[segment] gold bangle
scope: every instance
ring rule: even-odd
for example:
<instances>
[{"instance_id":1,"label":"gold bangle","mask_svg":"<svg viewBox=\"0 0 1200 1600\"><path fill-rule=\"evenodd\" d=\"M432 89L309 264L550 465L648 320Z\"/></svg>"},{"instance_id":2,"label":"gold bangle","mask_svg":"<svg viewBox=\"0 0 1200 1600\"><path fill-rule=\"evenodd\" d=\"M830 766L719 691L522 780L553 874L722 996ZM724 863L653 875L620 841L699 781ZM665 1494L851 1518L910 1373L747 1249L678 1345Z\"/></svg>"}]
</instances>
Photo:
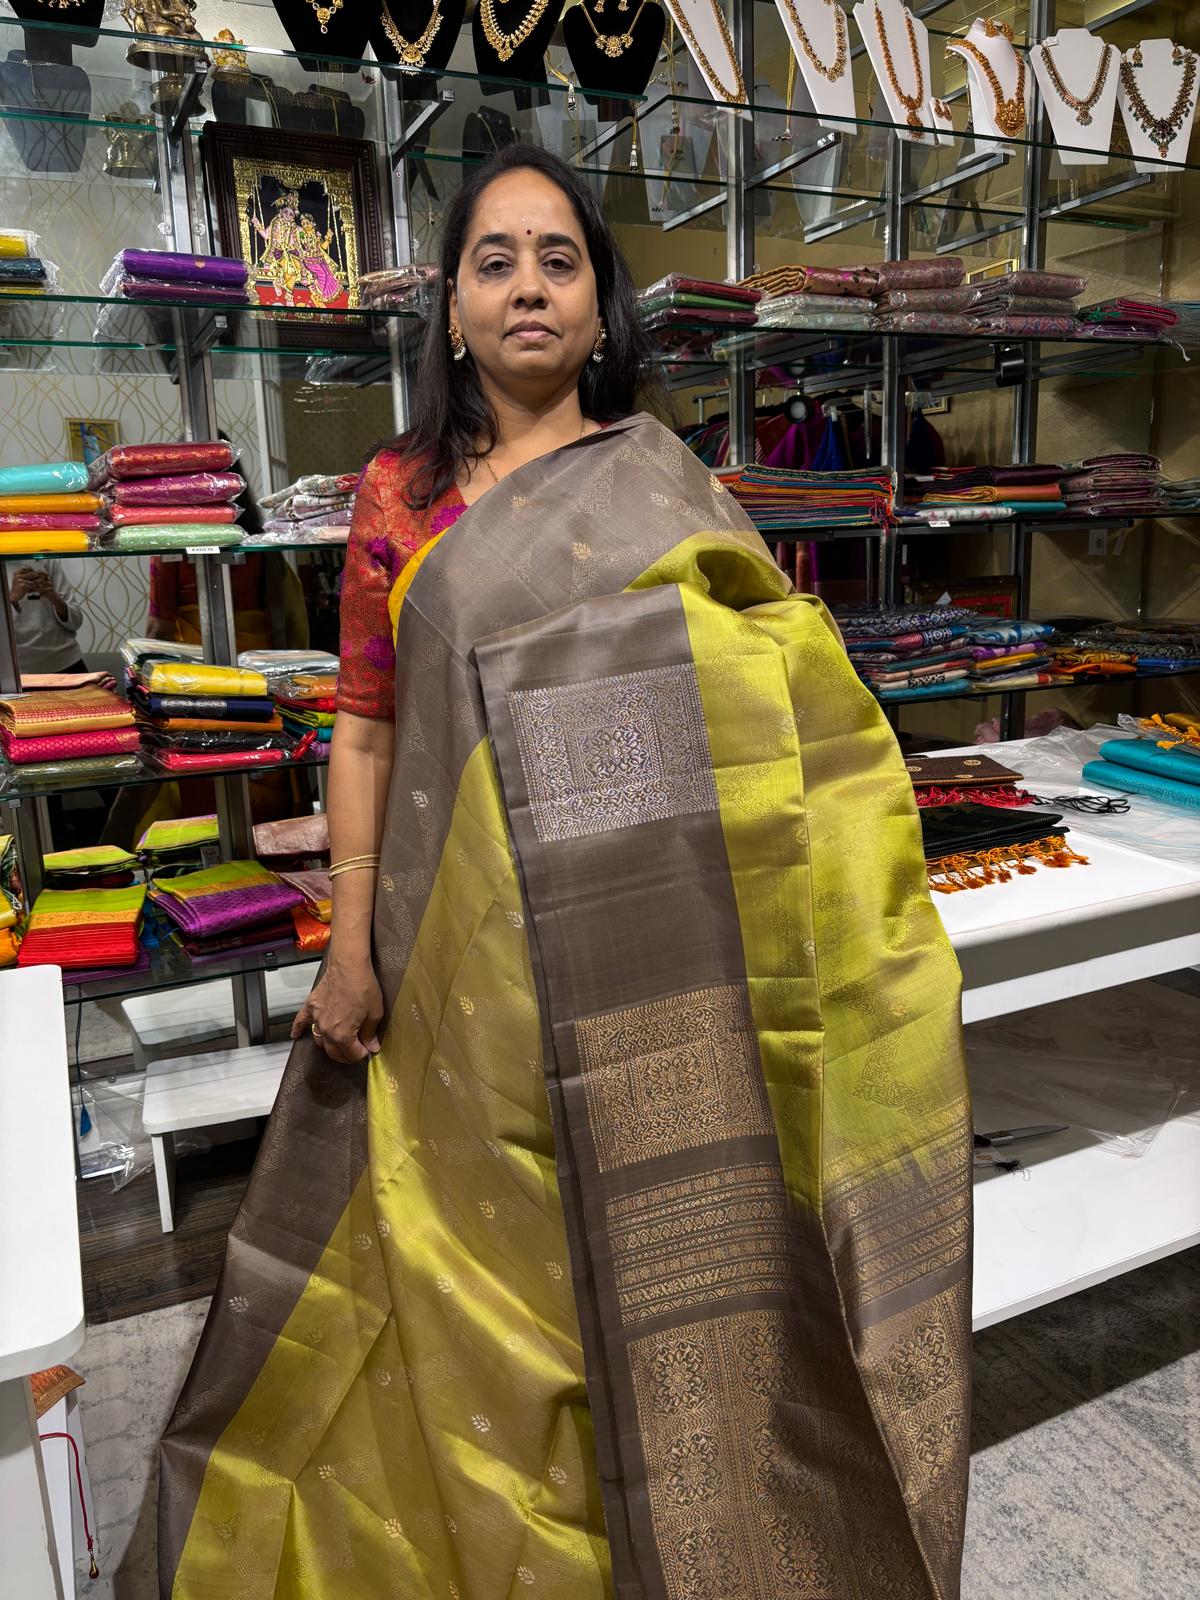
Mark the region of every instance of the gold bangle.
<instances>
[{"instance_id":1,"label":"gold bangle","mask_svg":"<svg viewBox=\"0 0 1200 1600\"><path fill-rule=\"evenodd\" d=\"M331 863L331 870L352 863L359 863L368 862L376 865L380 860L380 852L372 852L370 853L362 853L344 858L335 863Z\"/></svg>"},{"instance_id":2,"label":"gold bangle","mask_svg":"<svg viewBox=\"0 0 1200 1600\"><path fill-rule=\"evenodd\" d=\"M331 880L340 874L350 871L377 868L381 862L379 853L361 855L344 859L332 865L329 870L329 875Z\"/></svg>"}]
</instances>

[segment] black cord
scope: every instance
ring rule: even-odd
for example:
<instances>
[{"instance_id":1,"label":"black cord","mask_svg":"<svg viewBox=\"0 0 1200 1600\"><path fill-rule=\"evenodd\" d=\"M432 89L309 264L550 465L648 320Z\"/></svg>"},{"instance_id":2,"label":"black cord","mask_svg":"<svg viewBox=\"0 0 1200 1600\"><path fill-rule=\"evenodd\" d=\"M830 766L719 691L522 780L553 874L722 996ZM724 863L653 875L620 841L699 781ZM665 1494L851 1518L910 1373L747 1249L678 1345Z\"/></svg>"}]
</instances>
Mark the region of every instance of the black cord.
<instances>
[{"instance_id":1,"label":"black cord","mask_svg":"<svg viewBox=\"0 0 1200 1600\"><path fill-rule=\"evenodd\" d=\"M1126 797L1109 797L1085 794L1072 796L1061 796L1050 798L1033 795L1029 797L1035 804L1071 810L1077 812L1098 815L1129 813L1130 803Z\"/></svg>"}]
</instances>

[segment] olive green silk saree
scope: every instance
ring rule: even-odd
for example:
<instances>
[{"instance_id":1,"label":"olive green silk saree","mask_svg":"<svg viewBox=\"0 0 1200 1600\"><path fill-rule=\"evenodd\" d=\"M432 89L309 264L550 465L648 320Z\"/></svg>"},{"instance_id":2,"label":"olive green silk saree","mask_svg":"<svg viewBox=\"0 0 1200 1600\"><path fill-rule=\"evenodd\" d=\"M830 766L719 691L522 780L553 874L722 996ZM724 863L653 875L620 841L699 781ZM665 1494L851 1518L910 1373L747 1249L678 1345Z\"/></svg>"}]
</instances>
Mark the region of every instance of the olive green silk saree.
<instances>
[{"instance_id":1,"label":"olive green silk saree","mask_svg":"<svg viewBox=\"0 0 1200 1600\"><path fill-rule=\"evenodd\" d=\"M388 1009L380 1054L359 1070L334 1066L306 1039L293 1052L191 1372L163 1442L159 1554L163 1600L955 1600L967 1483L971 1138L959 1029L959 971L929 899L912 789L883 714L853 673L822 605L795 594L731 499L669 432L642 415L529 464L506 478L407 565L393 595L398 664L396 754L376 906L376 961Z\"/></svg>"}]
</instances>

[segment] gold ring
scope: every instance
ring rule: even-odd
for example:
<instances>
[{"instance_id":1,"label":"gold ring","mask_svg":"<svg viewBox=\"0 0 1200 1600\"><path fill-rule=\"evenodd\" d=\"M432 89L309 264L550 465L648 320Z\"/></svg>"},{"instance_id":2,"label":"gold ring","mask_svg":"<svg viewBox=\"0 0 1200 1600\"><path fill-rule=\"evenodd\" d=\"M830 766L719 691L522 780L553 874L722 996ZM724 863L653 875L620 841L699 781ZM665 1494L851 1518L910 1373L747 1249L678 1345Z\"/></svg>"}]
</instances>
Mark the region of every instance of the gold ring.
<instances>
[{"instance_id":1,"label":"gold ring","mask_svg":"<svg viewBox=\"0 0 1200 1600\"><path fill-rule=\"evenodd\" d=\"M311 1031L314 1038L319 1041L323 1038L318 1029L317 1024L314 1022L310 1024Z\"/></svg>"}]
</instances>

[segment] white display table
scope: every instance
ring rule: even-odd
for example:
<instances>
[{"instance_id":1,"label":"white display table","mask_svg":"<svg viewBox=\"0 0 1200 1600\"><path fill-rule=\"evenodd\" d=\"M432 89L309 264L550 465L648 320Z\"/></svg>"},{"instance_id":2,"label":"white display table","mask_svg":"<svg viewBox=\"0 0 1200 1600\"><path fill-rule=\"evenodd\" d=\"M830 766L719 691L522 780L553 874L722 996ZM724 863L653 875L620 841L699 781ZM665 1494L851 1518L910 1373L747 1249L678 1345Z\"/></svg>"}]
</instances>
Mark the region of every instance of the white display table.
<instances>
[{"instance_id":1,"label":"white display table","mask_svg":"<svg viewBox=\"0 0 1200 1600\"><path fill-rule=\"evenodd\" d=\"M986 888L932 897L963 966L965 1023L1002 1016L1200 963L1200 867L1179 865L1088 835L1088 816L1069 813L1070 844L1091 863L1086 867L1046 869ZM975 1256L974 1323L980 1329L1200 1242L1200 1116L1183 1115L1169 1121L1145 1155L1121 1160L1081 1129L1012 1147L1025 1169L1017 1174L984 1173L975 1183ZM972 1082L976 1128L986 1131L1013 1124L1000 1080ZM1024 741L981 747L982 752L1019 771ZM1197 1000L1196 1060L1200 1063L1200 1004ZM1044 1118L1024 1116L1021 1123L1068 1120L1049 1114ZM1076 792L1080 785L1063 784L1052 793Z\"/></svg>"},{"instance_id":2,"label":"white display table","mask_svg":"<svg viewBox=\"0 0 1200 1600\"><path fill-rule=\"evenodd\" d=\"M0 973L0 1549L3 1553L3 1592L25 1600L59 1600L75 1591L73 1572L61 1572L28 1375L69 1359L83 1344L84 1320L76 1204L73 1132L59 967L44 966Z\"/></svg>"}]
</instances>

